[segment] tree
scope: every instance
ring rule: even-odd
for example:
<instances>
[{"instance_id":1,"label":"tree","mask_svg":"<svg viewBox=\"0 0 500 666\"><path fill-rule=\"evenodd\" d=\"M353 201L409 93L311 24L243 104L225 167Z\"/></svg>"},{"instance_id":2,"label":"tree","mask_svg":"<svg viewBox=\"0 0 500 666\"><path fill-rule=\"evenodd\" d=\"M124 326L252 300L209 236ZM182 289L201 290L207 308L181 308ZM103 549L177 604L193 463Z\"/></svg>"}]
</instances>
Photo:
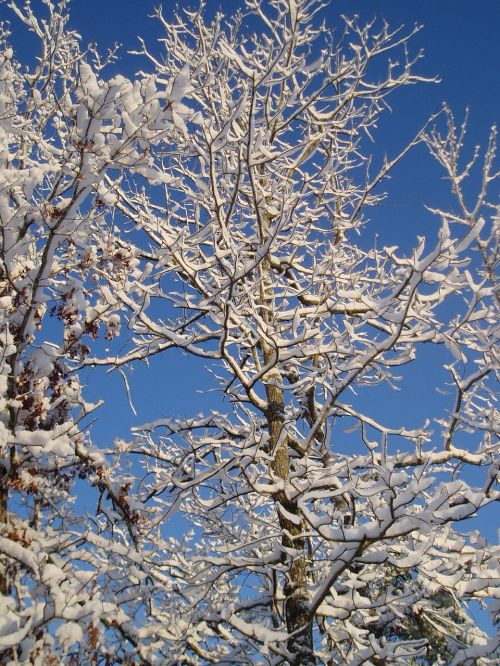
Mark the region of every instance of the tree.
<instances>
[{"instance_id":1,"label":"tree","mask_svg":"<svg viewBox=\"0 0 500 666\"><path fill-rule=\"evenodd\" d=\"M467 603L497 596L498 548L485 543L476 532L459 531L460 524L497 499L498 449L494 396L498 214L487 198L493 177L494 131L483 158L475 200L468 204L479 156L461 166L465 126L457 127L449 110L432 119L396 156L376 162L367 144L393 90L428 80L416 73L406 45L413 34L346 19L340 39L314 26L321 5L313 0L246 0L259 29L248 35L244 14L205 22L202 8L167 21L160 10L166 52L161 59L142 44L155 73L136 82L95 79L85 54L64 59L58 85L37 85L11 70L6 80L17 88L8 101L9 116L21 123L30 99L34 117L47 120L29 145L37 163L55 167L21 201L42 218L41 230L30 225L31 256L22 243L16 256L42 258L40 279L25 278L30 290L26 305L34 322L49 293L65 329L65 345L58 348L65 390L79 368L102 366L118 369L179 349L211 368L221 396L220 409L186 418L166 418L138 427L131 442L118 441L107 459L77 439L79 392L64 413L70 451L60 453L100 491L99 512L91 526L70 527L64 512L56 536L70 547L49 550L64 577L77 556L92 568L98 604L65 618L56 655L85 627L89 640L104 627L114 638L107 653L97 635L93 659L117 663L133 659L145 664L329 664L496 663L499 641L482 633L467 614ZM444 168L456 200L451 210L436 210L436 238L420 238L411 253L370 239L367 211L382 201L384 180L406 154L423 143ZM378 409L371 395L399 387L407 369L431 346L448 376L445 410L424 423L397 423L397 416ZM27 388L7 395L20 424L13 456L17 469L29 469L33 433L52 432L41 444L56 440L44 414L30 426L31 407L19 403ZM6 376L46 375L29 357L41 338L31 331L17 336L16 369L4 354ZM29 567L30 541L15 552L8 535L0 545L9 565L17 558L16 576L39 580ZM5 189L1 192L14 220L30 219ZM33 629L24 619L7 647L15 649ZM22 163L7 157L16 185L24 175ZM52 99L51 112L43 115L35 88ZM47 528L39 518L34 528L47 554ZM178 539L168 521L175 515L188 527ZM106 325L110 352L91 339ZM53 482L44 521L54 521ZM57 403L58 393L48 384L43 404ZM44 617L44 639L48 644L56 631ZM391 50L404 58L381 70ZM30 488L21 487L25 513ZM4 587L4 600L21 599ZM36 457L37 480L45 462ZM22 613L37 617L26 602ZM88 603L88 588L76 603ZM16 10L32 26L35 18ZM49 468L59 476L63 462Z\"/></svg>"},{"instance_id":2,"label":"tree","mask_svg":"<svg viewBox=\"0 0 500 666\"><path fill-rule=\"evenodd\" d=\"M76 371L99 336L110 340L119 333L119 320L106 300L106 292L93 288L97 275L112 268L114 280L123 272L133 270L133 260L114 235L112 220L106 213L113 195L107 183L108 177L151 176L147 148L163 138L169 129L164 95L155 89L153 78L144 77L133 83L119 75L106 82L100 74L115 53L102 60L94 49L81 50L78 35L67 28L66 1L57 4L46 2L46 19L36 16L28 2L23 8L10 2L14 15L32 32L40 50L34 68L21 67L9 45L10 31L2 24L0 64L0 252L0 444L0 595L0 663L53 664L79 650L84 663L92 663L97 654L117 658L123 653L110 634L126 635L122 625L128 617L119 611L120 602L101 586L102 575L116 575L112 566L113 547L101 535L101 526L74 508L76 481L107 495L125 527L123 541L133 548L136 538L132 524L133 513L126 500L124 487L108 484L102 455L85 432L89 417L99 405L85 401ZM99 643L103 628L108 627L109 648Z\"/></svg>"}]
</instances>

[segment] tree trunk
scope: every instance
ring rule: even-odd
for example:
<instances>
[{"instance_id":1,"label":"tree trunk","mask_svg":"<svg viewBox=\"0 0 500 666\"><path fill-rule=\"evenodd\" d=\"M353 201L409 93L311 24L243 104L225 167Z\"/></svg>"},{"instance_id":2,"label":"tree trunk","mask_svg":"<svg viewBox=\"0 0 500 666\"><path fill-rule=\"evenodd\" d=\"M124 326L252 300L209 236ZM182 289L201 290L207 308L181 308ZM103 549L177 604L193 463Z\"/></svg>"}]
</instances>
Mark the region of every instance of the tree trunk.
<instances>
[{"instance_id":1,"label":"tree trunk","mask_svg":"<svg viewBox=\"0 0 500 666\"><path fill-rule=\"evenodd\" d=\"M284 604L284 613L288 631L291 635L288 641L289 660L290 666L314 666L316 662L313 647L312 620L309 613L308 578L308 555L306 551L306 540L303 535L305 530L301 513L296 502L288 498L285 491L279 491L274 498L282 535L282 561L285 565ZM269 433L269 451L275 454L271 466L271 471L287 485L290 471L289 440L283 429L285 418L285 397L283 387L283 378L279 368L279 361L274 350L266 340L261 340L260 345L265 366L273 366L264 378L267 402L267 421ZM263 307L260 315L268 324L273 325L274 297L272 268L269 256L263 258L260 267L260 294ZM263 215L259 241L264 242L267 238L272 219L267 213Z\"/></svg>"},{"instance_id":2,"label":"tree trunk","mask_svg":"<svg viewBox=\"0 0 500 666\"><path fill-rule=\"evenodd\" d=\"M313 647L312 621L309 614L308 595L308 558L306 550L306 540L303 535L304 527L299 508L295 501L289 499L284 491L280 491L275 497L276 504L282 535L282 560L287 566L286 579L284 587L285 603L285 615L288 631L291 635L287 645L290 655L290 665L295 666L311 666L316 664ZM280 385L282 380L279 372L275 370L268 379L271 383L266 384L268 408L267 418L270 437L270 450L275 452L271 468L275 475L287 482L289 474L289 445L287 437L283 432L284 418L284 393ZM269 362L270 352L264 345L264 362ZM291 519L286 515L296 517ZM289 553L292 548L294 553Z\"/></svg>"}]
</instances>

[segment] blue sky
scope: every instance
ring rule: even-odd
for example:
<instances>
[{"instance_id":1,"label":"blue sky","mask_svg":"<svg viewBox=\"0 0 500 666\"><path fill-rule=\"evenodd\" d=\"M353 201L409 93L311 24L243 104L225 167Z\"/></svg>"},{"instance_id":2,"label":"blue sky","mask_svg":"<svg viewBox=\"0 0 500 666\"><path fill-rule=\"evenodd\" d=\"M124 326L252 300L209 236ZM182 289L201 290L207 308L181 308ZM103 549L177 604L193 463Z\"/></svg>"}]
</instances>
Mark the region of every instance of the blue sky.
<instances>
[{"instance_id":1,"label":"blue sky","mask_svg":"<svg viewBox=\"0 0 500 666\"><path fill-rule=\"evenodd\" d=\"M363 19L384 18L393 26L422 23L424 28L413 40L414 51L424 48L426 58L418 65L421 74L441 76L442 84L412 87L394 96L391 101L393 110L382 123L374 150L393 154L411 138L430 115L446 100L461 120L466 106L470 109L469 149L477 143L485 145L490 127L498 118L500 103L500 2L496 0L420 0L416 2L401 0L334 0L322 13L328 26L339 25L339 14L359 14ZM135 417L128 407L123 382L119 374L83 372L82 379L88 385L89 399L106 398L106 405L97 415L93 430L97 442L105 446L116 435L127 436L130 426L167 416L193 414L216 401L214 394L199 394L211 385L211 377L200 361L183 354L171 354L153 361L151 367L136 366L131 377L134 401L139 415ZM394 243L411 246L416 235L424 233L432 235L434 228L432 218L423 211L423 204L446 206L447 187L437 166L419 149L403 163L389 184L391 195L386 204L374 213L373 234L379 229L394 238ZM121 60L114 69L130 74L145 64L126 52L138 46L138 34L151 43L161 36L161 25L148 17L157 5L157 0L74 0L71 4L71 25L81 33L84 42L96 41L102 50L117 41L122 43ZM413 387L411 404L403 404L403 398L393 394L390 400L392 412L420 423L432 403L439 399L433 389L442 371L433 359L433 352L429 349L423 362L408 371L407 380ZM16 31L14 43L23 60L28 61L31 53L29 37L12 21ZM229 15L242 5L239 0L207 0L207 10L211 13L219 9ZM488 537L494 538L494 519L487 527ZM167 1L164 11L167 18L175 3ZM381 404L390 398L381 390L377 399ZM5 4L0 4L0 18L9 14ZM32 0L35 8L41 5L40 0ZM180 2L180 7L195 4Z\"/></svg>"}]
</instances>

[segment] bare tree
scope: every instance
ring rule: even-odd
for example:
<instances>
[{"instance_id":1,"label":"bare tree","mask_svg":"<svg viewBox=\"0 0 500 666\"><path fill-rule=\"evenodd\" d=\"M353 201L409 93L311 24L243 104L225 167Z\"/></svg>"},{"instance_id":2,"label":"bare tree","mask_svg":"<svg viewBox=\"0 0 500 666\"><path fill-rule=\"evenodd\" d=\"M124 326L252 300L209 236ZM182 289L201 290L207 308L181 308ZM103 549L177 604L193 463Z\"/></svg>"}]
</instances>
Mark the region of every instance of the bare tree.
<instances>
[{"instance_id":1,"label":"bare tree","mask_svg":"<svg viewBox=\"0 0 500 666\"><path fill-rule=\"evenodd\" d=\"M498 305L494 275L498 219L486 196L493 176L494 132L484 155L476 198L469 204L462 188L480 154L463 168L460 162L465 127L456 128L450 111L442 112L449 126L440 134L435 117L397 154L374 166L367 144L391 93L401 87L428 80L417 74L407 45L413 33L346 19L337 37L313 25L321 4L308 0L249 0L245 5L259 25L251 35L245 28L245 14L227 22L221 14L208 24L199 10L163 23L165 52L161 61L144 44L142 49L177 104L186 95L195 113L187 123L172 110L176 139L154 157L170 182L163 195L137 187L117 197L116 208L139 229L133 253L147 265L147 277L112 283L112 294L135 337L124 353L86 361L119 367L175 348L194 356L213 371L221 394L221 410L184 419L166 418L138 428L135 440L119 449L126 459L132 454L145 463L145 475L136 491L145 511L144 544L160 595L152 607L159 629L149 631L166 639L165 663L403 664L426 656L427 638L397 629L410 605L455 654L451 663L494 663L499 645L451 609L497 595L498 549L454 527L498 498L497 416L493 396ZM392 244L367 244L367 210L383 200L382 181L416 144L424 143L444 168L457 202L452 211L436 210L436 240L419 237L414 251L405 254ZM454 393L444 410L420 424L378 414L369 397L384 387L398 388L406 366L420 361L420 349L434 345L449 379L443 390ZM168 518L176 513L194 527L180 541L168 536ZM344 427L355 430L356 440L345 438ZM453 602L435 604L436 593ZM397 584L386 582L389 567Z\"/></svg>"},{"instance_id":2,"label":"bare tree","mask_svg":"<svg viewBox=\"0 0 500 666\"><path fill-rule=\"evenodd\" d=\"M151 160L145 148L161 140L170 126L165 108L166 97L156 90L153 77L138 79L134 84L120 75L106 82L100 72L115 53L102 60L94 49L82 50L77 33L67 28L67 2L45 2L46 17L36 15L28 2L23 7L9 2L13 18L30 30L40 52L34 67L22 66L12 50L7 24L2 24L0 32L0 434L0 663L55 664L79 648L84 663L93 663L96 649L106 656L106 646L99 643L102 629L110 626L122 642L125 632L116 595L106 599L100 584L103 573L112 571L113 548L103 536L98 518L88 523L83 509L75 509L75 482L80 479L84 494L106 495L113 505L107 509L126 522L123 541L134 549L133 513L120 486L111 486L106 476L104 456L92 443L87 432L89 417L99 405L86 402L76 370L100 337L110 340L119 333L119 320L97 278L112 269L114 280L133 269L133 260L114 233L110 207L114 196L106 183L109 171L116 178L131 176L151 178ZM108 635L114 649L108 651L116 657L123 652Z\"/></svg>"},{"instance_id":3,"label":"bare tree","mask_svg":"<svg viewBox=\"0 0 500 666\"><path fill-rule=\"evenodd\" d=\"M414 32L344 18L337 34L315 26L322 4L314 0L246 0L246 14L205 21L203 7L168 20L157 11L165 31L163 56L141 45L155 73L105 81L98 55L81 49L76 34L65 29L65 5L48 3L49 21L11 3L16 14L38 37L43 50L36 70L21 71L6 43L0 66L2 284L2 457L0 645L3 663L252 664L329 665L442 663L495 664L500 642L481 631L466 611L469 601L485 603L498 595L498 550L474 531L459 531L460 524L498 498L498 422L494 399L498 297L495 282L499 215L487 197L493 179L494 131L487 149L462 166L465 125L457 128L449 110L434 118L393 156L380 159L370 145L390 94L406 85L433 81L418 74L408 44ZM221 399L219 409L187 418L166 418L138 427L132 440L99 452L81 428L93 407L84 401L77 372L97 365L124 372L131 365L170 351L192 355L211 371ZM372 242L367 212L382 201L385 178L416 145L425 143L449 179L456 203L436 210L436 238L418 237L413 252L400 251L389 237ZM405 374L430 347L443 366L445 396L423 424L377 407L374 394L404 387ZM98 514L87 519L72 505L76 475L94 489Z\"/></svg>"}]
</instances>

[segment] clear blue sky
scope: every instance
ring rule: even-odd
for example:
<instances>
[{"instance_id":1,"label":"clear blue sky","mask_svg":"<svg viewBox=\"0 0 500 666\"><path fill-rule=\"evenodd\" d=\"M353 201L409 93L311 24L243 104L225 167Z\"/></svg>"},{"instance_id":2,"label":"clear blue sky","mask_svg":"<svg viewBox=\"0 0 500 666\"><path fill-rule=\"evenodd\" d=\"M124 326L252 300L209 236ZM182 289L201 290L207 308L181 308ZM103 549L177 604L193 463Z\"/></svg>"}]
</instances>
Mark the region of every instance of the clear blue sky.
<instances>
[{"instance_id":1,"label":"clear blue sky","mask_svg":"<svg viewBox=\"0 0 500 666\"><path fill-rule=\"evenodd\" d=\"M443 101L447 101L460 119L466 107L470 108L469 146L486 143L489 127L499 118L500 98L500 0L334 0L322 13L329 26L339 25L339 14L357 14L366 19L374 17L384 18L392 25L423 23L425 28L413 39L413 50L424 49L426 57L418 66L421 74L441 76L442 84L409 88L392 99L393 111L382 124L375 150L392 153L413 136L430 114L439 109ZM213 394L202 396L194 392L211 385L211 378L201 362L179 354L155 360L150 369L140 365L133 371L131 383L139 416L135 417L128 408L122 381L117 372L98 383L93 373L84 373L91 399L105 397L108 405L100 411L94 430L97 441L105 446L114 435L127 436L129 427L164 416L192 414L216 400ZM382 228L394 237L394 243L410 245L417 234L432 233L432 222L423 210L424 203L446 207L446 186L441 179L441 173L420 150L406 160L390 183L391 197L386 206L375 212L373 229ZM130 75L145 64L127 54L127 49L137 48L139 34L151 42L161 36L161 25L148 17L158 4L157 0L74 0L71 4L72 26L80 32L84 42L96 41L103 50L117 41L122 43L122 59L114 68ZM411 404L397 403L401 398L379 392L379 402L390 401L392 412L420 423L429 408L429 397L433 403L438 399L433 388L441 371L433 361L433 351L429 350L425 361L409 371L408 379L415 387ZM209 13L220 9L229 15L242 5L239 0L206 0ZM28 62L31 51L29 38L23 33L16 33L14 44ZM175 3L168 0L163 11L167 17ZM0 18L11 14L4 4L0 4ZM494 518L486 530L490 538L494 538ZM193 6L193 2L179 2L180 6ZM40 0L32 0L33 7L40 7Z\"/></svg>"}]
</instances>

